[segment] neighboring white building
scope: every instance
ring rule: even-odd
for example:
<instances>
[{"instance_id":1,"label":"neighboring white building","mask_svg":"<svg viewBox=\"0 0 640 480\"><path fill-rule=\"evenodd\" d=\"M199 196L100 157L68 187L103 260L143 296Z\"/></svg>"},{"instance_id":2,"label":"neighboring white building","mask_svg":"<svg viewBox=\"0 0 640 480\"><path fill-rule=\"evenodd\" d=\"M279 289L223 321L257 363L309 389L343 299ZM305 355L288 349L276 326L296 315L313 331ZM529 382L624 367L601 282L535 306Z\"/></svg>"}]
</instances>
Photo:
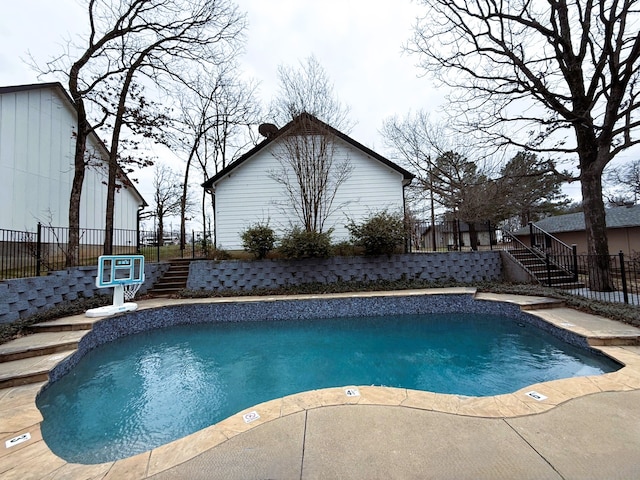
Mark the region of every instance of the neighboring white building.
<instances>
[{"instance_id":1,"label":"neighboring white building","mask_svg":"<svg viewBox=\"0 0 640 480\"><path fill-rule=\"evenodd\" d=\"M0 229L32 231L38 222L57 227L68 227L69 200L74 170L75 136L77 117L74 102L60 83L46 83L30 85L0 87L0 206ZM87 153L90 164L86 170L81 198L80 219L81 228L92 229L104 229L108 174L107 169L108 151L97 135L93 134L88 137ZM123 172L119 181L124 187L117 190L115 204L114 228L137 230L138 209L147 204Z\"/></svg>"},{"instance_id":2,"label":"neighboring white building","mask_svg":"<svg viewBox=\"0 0 640 480\"><path fill-rule=\"evenodd\" d=\"M351 172L338 189L333 204L335 210L325 222L324 231L333 228L332 241L337 242L348 239L349 235L345 225L351 220L358 222L372 214L383 210L404 213L404 187L409 185L414 176L409 172L311 115L304 113L279 130L270 132L270 136L206 182L202 186L215 196L214 226L216 246L230 250L242 250L241 234L245 229L258 223L268 223L279 235L296 225L302 227L302 222L294 213L284 187L272 177L283 168L283 145L293 132L298 132L301 124L310 135L327 135L332 143L334 164L338 165L346 161L351 165Z\"/></svg>"}]
</instances>

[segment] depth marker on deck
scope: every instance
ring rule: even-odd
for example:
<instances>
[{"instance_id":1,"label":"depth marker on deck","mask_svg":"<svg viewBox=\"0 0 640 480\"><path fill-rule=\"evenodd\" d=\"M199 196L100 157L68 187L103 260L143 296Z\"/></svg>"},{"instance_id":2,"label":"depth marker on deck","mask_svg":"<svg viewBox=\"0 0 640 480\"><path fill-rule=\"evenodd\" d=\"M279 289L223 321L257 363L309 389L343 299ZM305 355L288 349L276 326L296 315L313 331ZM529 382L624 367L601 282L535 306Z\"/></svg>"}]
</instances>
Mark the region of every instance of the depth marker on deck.
<instances>
[{"instance_id":1,"label":"depth marker on deck","mask_svg":"<svg viewBox=\"0 0 640 480\"><path fill-rule=\"evenodd\" d=\"M29 434L28 432L23 434L16 437L10 439L5 442L5 444L6 448L10 448L31 439L30 432Z\"/></svg>"},{"instance_id":2,"label":"depth marker on deck","mask_svg":"<svg viewBox=\"0 0 640 480\"><path fill-rule=\"evenodd\" d=\"M531 391L524 394L538 401L542 401L547 399L548 397L542 394L535 391Z\"/></svg>"},{"instance_id":3,"label":"depth marker on deck","mask_svg":"<svg viewBox=\"0 0 640 480\"><path fill-rule=\"evenodd\" d=\"M260 418L260 416L257 411L252 411L248 413L243 415L243 420L244 418L245 423L250 423Z\"/></svg>"},{"instance_id":4,"label":"depth marker on deck","mask_svg":"<svg viewBox=\"0 0 640 480\"><path fill-rule=\"evenodd\" d=\"M360 393L358 389L354 388L348 388L350 389L346 389L345 392L346 396L351 397L361 396L360 395Z\"/></svg>"}]
</instances>

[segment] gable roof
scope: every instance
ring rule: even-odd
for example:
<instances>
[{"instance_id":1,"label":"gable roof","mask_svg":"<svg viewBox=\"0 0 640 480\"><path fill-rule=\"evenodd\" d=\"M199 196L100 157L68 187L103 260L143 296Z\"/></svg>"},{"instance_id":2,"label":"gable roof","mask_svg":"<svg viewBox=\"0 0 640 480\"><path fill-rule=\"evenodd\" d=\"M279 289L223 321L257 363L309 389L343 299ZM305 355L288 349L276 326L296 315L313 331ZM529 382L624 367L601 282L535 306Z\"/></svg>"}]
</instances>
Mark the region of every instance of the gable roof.
<instances>
[{"instance_id":1,"label":"gable roof","mask_svg":"<svg viewBox=\"0 0 640 480\"><path fill-rule=\"evenodd\" d=\"M0 87L0 95L5 94L15 93L33 90L41 90L50 89L56 91L61 98L77 113L77 109L75 103L70 95L60 82L47 82L49 83L30 84L10 86ZM140 205L146 207L148 205L133 183L126 174L122 168L118 166L120 179L123 179L127 189L131 189L141 202ZM92 128L90 135L96 143L104 152L108 156L110 151Z\"/></svg>"},{"instance_id":2,"label":"gable roof","mask_svg":"<svg viewBox=\"0 0 640 480\"><path fill-rule=\"evenodd\" d=\"M403 176L403 185L408 185L415 177L415 175L367 147L308 113L304 112L273 134L269 136L264 140L248 151L235 161L202 184L205 189L210 189L221 179L237 168L249 159L275 141L295 128L300 124L305 125L311 124L321 130L323 130L337 137L399 173Z\"/></svg>"},{"instance_id":3,"label":"gable roof","mask_svg":"<svg viewBox=\"0 0 640 480\"><path fill-rule=\"evenodd\" d=\"M549 233L557 233L579 231L585 231L585 227L584 212L580 212L570 214L548 217L536 222L534 224ZM640 227L640 204L638 205L626 206L609 208L605 210L606 218L606 225L608 229L631 227ZM529 227L525 226L515 232L515 235L524 235L529 234Z\"/></svg>"},{"instance_id":4,"label":"gable roof","mask_svg":"<svg viewBox=\"0 0 640 480\"><path fill-rule=\"evenodd\" d=\"M30 84L10 86L0 87L0 94L14 93L32 90L51 89L58 89L61 94L75 110L75 105L73 100L69 93L66 91L60 82L50 82L46 83Z\"/></svg>"}]
</instances>

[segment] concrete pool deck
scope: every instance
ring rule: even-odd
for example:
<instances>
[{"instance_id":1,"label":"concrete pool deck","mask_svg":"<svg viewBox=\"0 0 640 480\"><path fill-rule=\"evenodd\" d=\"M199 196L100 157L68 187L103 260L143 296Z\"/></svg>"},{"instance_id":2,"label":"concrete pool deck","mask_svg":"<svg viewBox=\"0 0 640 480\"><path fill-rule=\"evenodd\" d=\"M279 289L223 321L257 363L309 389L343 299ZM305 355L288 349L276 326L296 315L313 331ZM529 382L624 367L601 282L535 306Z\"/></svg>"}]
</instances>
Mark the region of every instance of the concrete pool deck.
<instances>
[{"instance_id":1,"label":"concrete pool deck","mask_svg":"<svg viewBox=\"0 0 640 480\"><path fill-rule=\"evenodd\" d=\"M625 365L621 370L605 375L558 380L530 386L511 394L488 397L467 397L393 388L358 386L310 391L257 405L206 429L134 457L98 465L69 464L51 452L41 437L39 425L42 418L34 400L44 382L0 389L0 478L122 479L272 478L276 479L353 478L537 478L637 478L640 471L640 329L619 322L569 309L556 300L538 297L476 293L473 288L342 294L346 297L372 295L470 294L481 300L514 303L546 321L587 338L592 346ZM81 315L51 322L70 331L38 333L0 346L0 355L17 355L38 345L53 349L49 363L21 358L0 364L0 381L32 368L34 362L45 370L68 354L54 349L78 337L73 328L101 319L88 319ZM265 301L265 296L190 300L139 300L139 309L187 303ZM30 440L5 444L29 432ZM321 294L286 298L322 298ZM274 302L284 297L266 297Z\"/></svg>"}]
</instances>

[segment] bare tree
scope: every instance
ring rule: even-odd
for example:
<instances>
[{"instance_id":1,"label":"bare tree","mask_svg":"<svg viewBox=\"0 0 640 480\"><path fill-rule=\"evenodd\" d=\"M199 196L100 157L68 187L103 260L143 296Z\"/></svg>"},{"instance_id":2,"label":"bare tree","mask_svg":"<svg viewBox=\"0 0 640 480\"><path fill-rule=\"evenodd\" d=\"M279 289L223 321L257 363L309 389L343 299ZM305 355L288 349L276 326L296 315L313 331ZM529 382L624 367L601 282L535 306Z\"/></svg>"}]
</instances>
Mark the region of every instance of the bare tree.
<instances>
[{"instance_id":1,"label":"bare tree","mask_svg":"<svg viewBox=\"0 0 640 480\"><path fill-rule=\"evenodd\" d=\"M70 250L77 253L69 256L71 265L77 261L80 200L85 167L86 138L91 129L87 102L95 102L98 108L93 110L97 118L94 124L97 128L105 126L107 119L113 117L110 151L105 250L110 250L113 225L113 207L121 129L126 125L127 105L132 87L138 75L143 74L151 82L157 84L179 80L183 71L188 71L190 62L205 63L222 63L234 49L244 27L244 18L230 1L180 0L87 0L89 31L84 44L72 48L78 51L77 58L67 70L64 65L75 55L70 51L48 64L48 72L62 73L68 75L70 92L78 110L78 127L69 217L70 235ZM108 91L110 82L117 84L115 95ZM139 111L144 111L144 105L138 105Z\"/></svg>"},{"instance_id":2,"label":"bare tree","mask_svg":"<svg viewBox=\"0 0 640 480\"><path fill-rule=\"evenodd\" d=\"M327 219L343 205L334 203L339 188L351 175L353 167L348 157L336 159L336 151L335 136L327 125L305 112L291 122L285 132L281 132L273 153L279 164L279 169L269 172L268 176L284 187L286 199L279 205L285 213L290 212L300 221L307 232L323 233Z\"/></svg>"},{"instance_id":3,"label":"bare tree","mask_svg":"<svg viewBox=\"0 0 640 480\"><path fill-rule=\"evenodd\" d=\"M616 192L608 195L610 203L613 198L616 198L624 203L629 202L637 203L640 197L640 160L636 160L632 162L612 169L606 174L606 180L610 183Z\"/></svg>"},{"instance_id":4,"label":"bare tree","mask_svg":"<svg viewBox=\"0 0 640 480\"><path fill-rule=\"evenodd\" d=\"M577 0L492 2L485 0L456 1L444 0L420 0L426 8L425 14L416 24L414 37L407 49L419 56L423 70L432 74L454 90L451 108L471 131L480 132L496 146L509 145L535 152L550 152L576 158L581 182L589 253L597 259L591 267L596 275L590 275L590 287L599 290L612 289L602 189L602 174L605 167L617 154L640 142L638 131L640 47L638 0L587 1Z\"/></svg>"},{"instance_id":5,"label":"bare tree","mask_svg":"<svg viewBox=\"0 0 640 480\"><path fill-rule=\"evenodd\" d=\"M348 133L353 125L349 118L350 107L341 102L334 91L334 86L325 70L314 55L310 55L297 67L281 65L278 68L279 91L271 106L276 124L284 125L304 112L308 113L337 129Z\"/></svg>"},{"instance_id":6,"label":"bare tree","mask_svg":"<svg viewBox=\"0 0 640 480\"><path fill-rule=\"evenodd\" d=\"M154 203L152 209L151 215L157 219L156 238L158 245L162 245L164 236L164 219L169 216L178 215L182 213L181 207L182 199L182 187L180 175L171 170L168 166L161 164L157 164L154 168L153 189L154 187Z\"/></svg>"},{"instance_id":7,"label":"bare tree","mask_svg":"<svg viewBox=\"0 0 640 480\"><path fill-rule=\"evenodd\" d=\"M409 113L404 118L392 117L385 120L381 132L394 156L398 156L416 175L417 181L414 188L426 192L430 209L431 225L435 225L437 204L449 210L455 219L470 222L491 220L495 221L502 210L495 207L500 203L491 201L498 193L496 185L488 180L492 168L479 156L473 163L467 159L473 153L467 146L456 140L458 136L442 123L433 122L427 112L421 110L413 114ZM436 250L436 229L431 227L431 247ZM418 196L418 201L423 201L422 196Z\"/></svg>"},{"instance_id":8,"label":"bare tree","mask_svg":"<svg viewBox=\"0 0 640 480\"><path fill-rule=\"evenodd\" d=\"M176 93L179 100L180 119L178 123L179 130L173 143L174 147L186 153L186 165L183 186L183 210L185 209L191 165L195 159L203 174L203 181L207 181L212 170L216 173L227 165L249 142L247 133L252 125L259 123L260 107L255 98L256 82L241 80L237 66L231 61L213 73L203 70L196 74L186 89ZM208 223L206 215L206 205L207 191L202 192L202 225L205 230ZM185 216L183 212L181 224L181 247L184 248L185 230Z\"/></svg>"},{"instance_id":9,"label":"bare tree","mask_svg":"<svg viewBox=\"0 0 640 480\"><path fill-rule=\"evenodd\" d=\"M427 112L419 111L403 118L393 117L385 120L381 132L388 146L416 175L416 188L426 193L431 212L431 225L435 224L436 204L449 210L449 217L467 222L473 229L473 223L490 221L495 224L515 216L527 222L547 213L555 212L557 208L567 203L560 190L562 179L554 173L555 167L551 161L539 159L535 154L523 152L516 154L499 172L495 167L499 162L490 162L486 159L468 160L475 151L464 145L456 145L456 135L441 123L432 122ZM435 229L431 228L431 244L435 250ZM424 195L416 200L424 203Z\"/></svg>"},{"instance_id":10,"label":"bare tree","mask_svg":"<svg viewBox=\"0 0 640 480\"><path fill-rule=\"evenodd\" d=\"M342 103L334 92L334 87L327 74L314 56L309 56L298 68L279 66L280 91L272 103L273 114L276 122L287 122L286 132L279 132L276 147L273 153L281 167L269 173L270 177L284 187L287 199L279 205L285 214L291 211L308 232L323 232L326 220L343 205L334 203L339 187L350 177L353 167L348 157L336 159L336 129L350 129L349 108Z\"/></svg>"},{"instance_id":11,"label":"bare tree","mask_svg":"<svg viewBox=\"0 0 640 480\"><path fill-rule=\"evenodd\" d=\"M433 160L448 150L447 134L443 125L432 122L428 113L422 109L414 114L410 113L403 118L393 117L384 120L381 132L387 146L392 152L392 156L399 157L412 170L416 173L417 182L409 186L410 198L417 202L423 202L422 192L427 192L430 213L431 231L431 245L434 251L437 249L435 224L436 218L436 201L434 189L435 168Z\"/></svg>"}]
</instances>

